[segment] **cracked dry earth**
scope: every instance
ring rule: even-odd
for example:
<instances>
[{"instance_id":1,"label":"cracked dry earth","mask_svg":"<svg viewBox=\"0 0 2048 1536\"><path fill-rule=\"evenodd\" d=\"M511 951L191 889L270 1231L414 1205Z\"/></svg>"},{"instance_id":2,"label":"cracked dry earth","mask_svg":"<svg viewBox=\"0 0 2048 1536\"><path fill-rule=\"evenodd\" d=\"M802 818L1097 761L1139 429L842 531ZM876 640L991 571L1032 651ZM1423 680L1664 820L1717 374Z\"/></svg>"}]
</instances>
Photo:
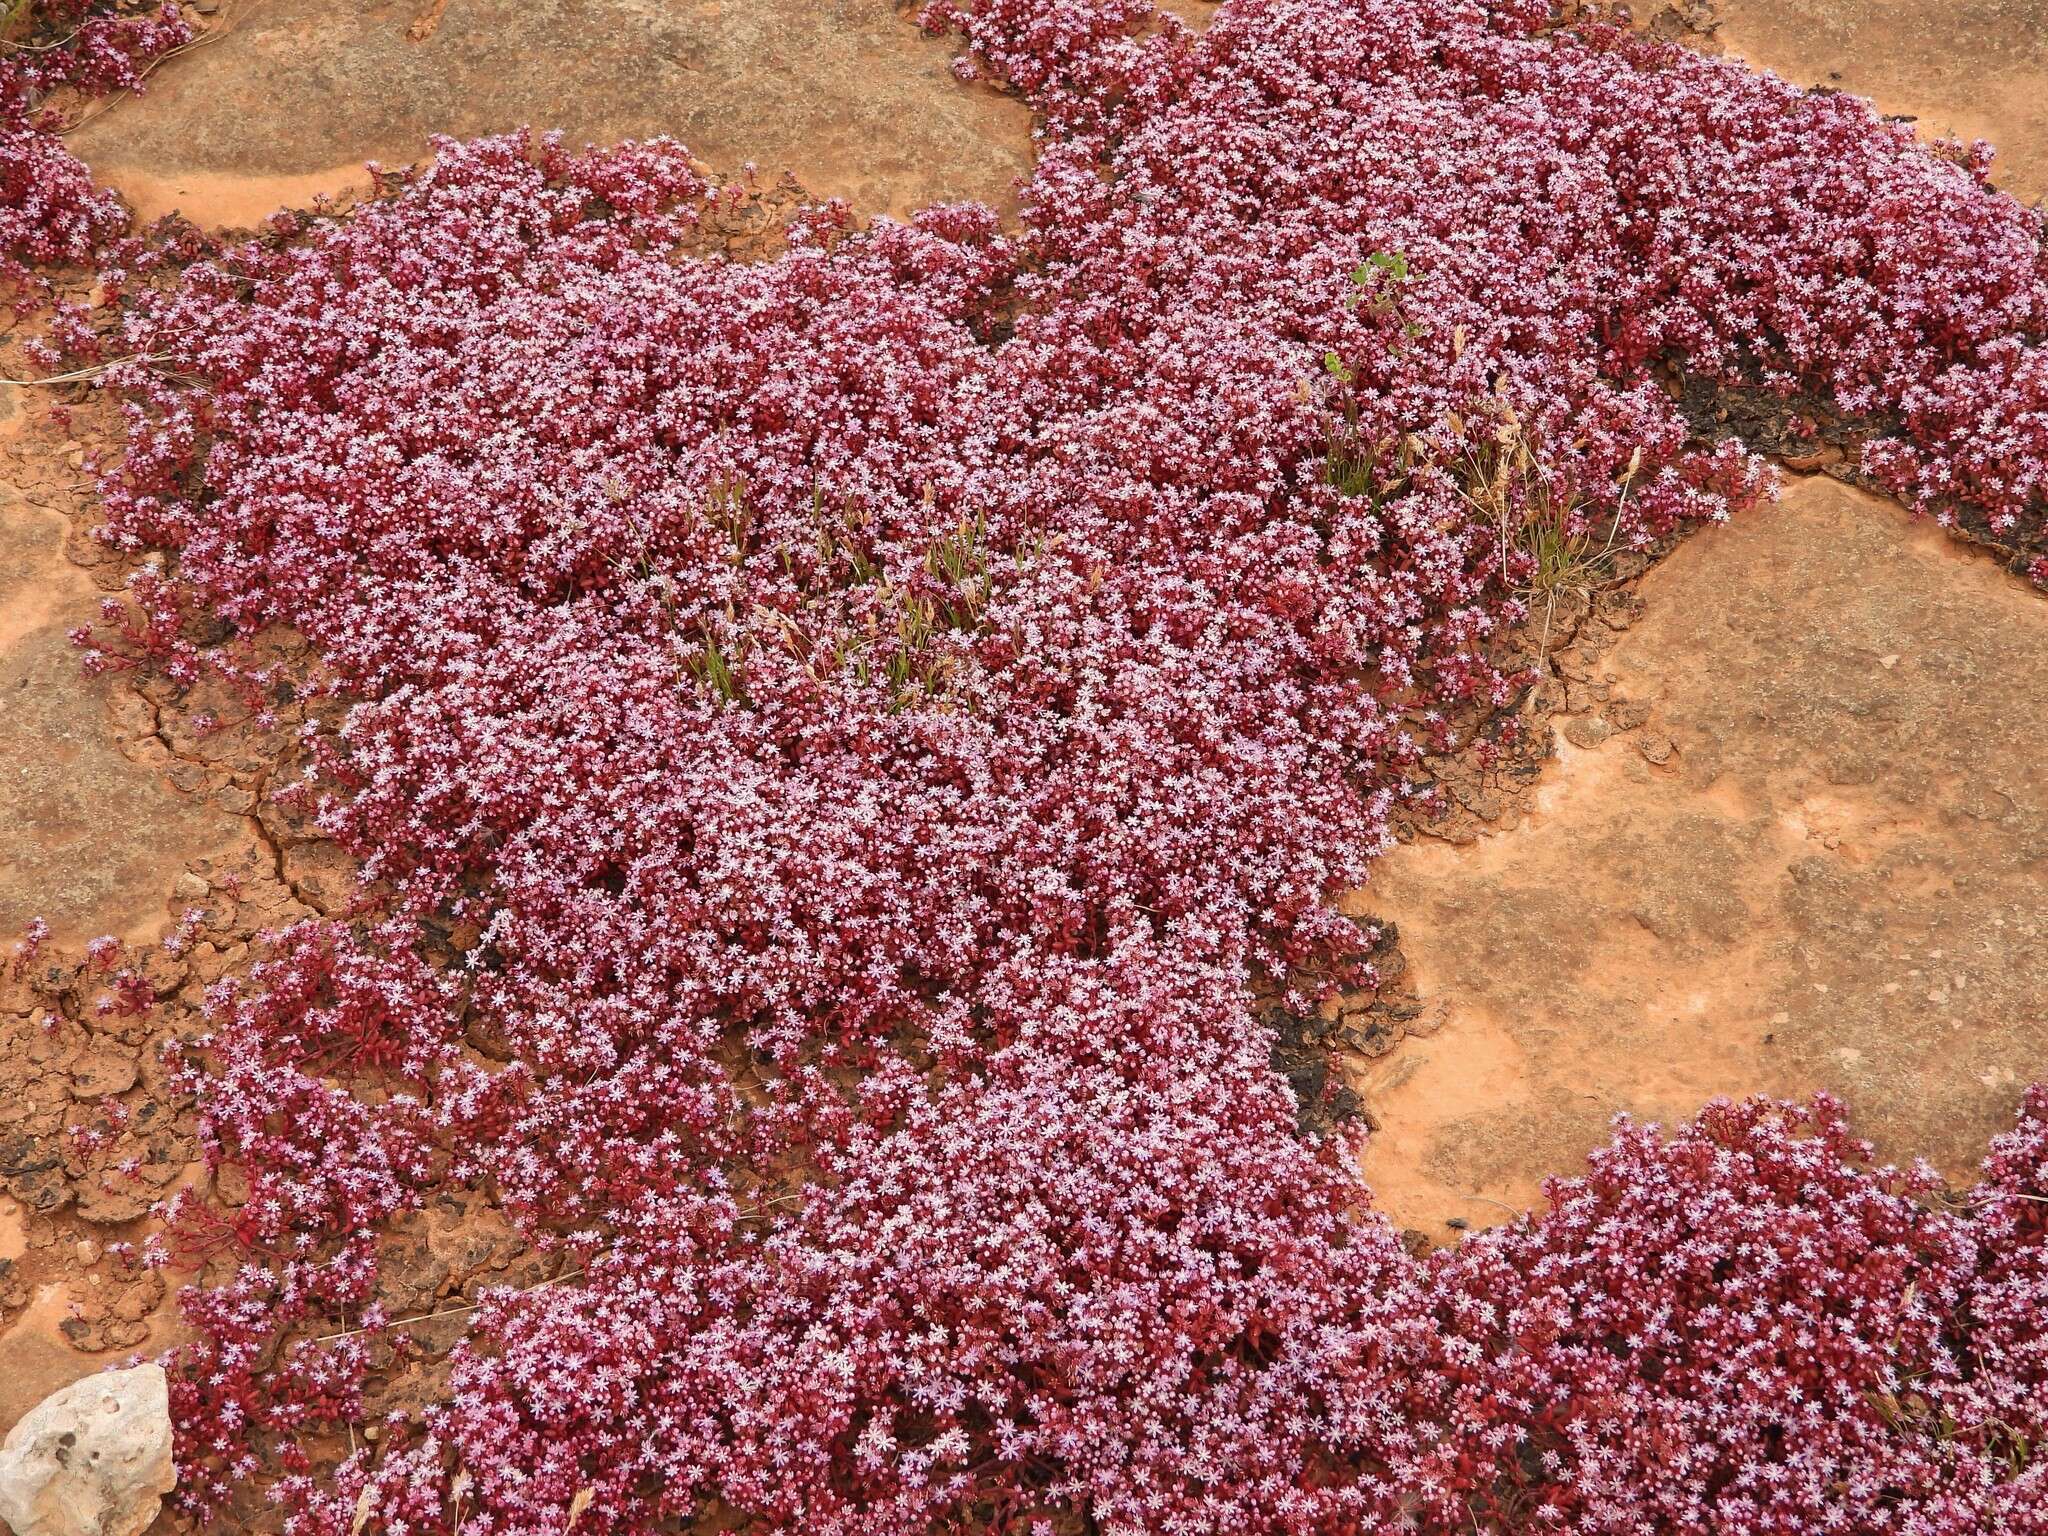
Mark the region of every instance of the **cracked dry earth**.
<instances>
[{"instance_id":1,"label":"cracked dry earth","mask_svg":"<svg viewBox=\"0 0 2048 1536\"><path fill-rule=\"evenodd\" d=\"M1574 1171L1617 1109L1681 1118L1715 1093L1841 1091L1886 1153L1923 1149L1961 1176L2047 1061L2048 874L2048 606L1997 568L1884 502L1818 477L1793 482L1782 505L1697 537L1557 634L1556 677L1531 701L1542 749L1496 780L1461 780L1452 817L1412 833L1350 905L1397 925L1399 982L1355 1031L1346 1076L1377 1127L1364 1172L1394 1219L1439 1242L1529 1206L1544 1175ZM162 1041L196 1029L202 988L246 966L258 931L352 899L348 862L265 796L295 766L236 728L201 737L192 717L218 701L81 675L64 635L124 573L87 539L86 458L110 426L87 409L59 428L23 390L0 388L0 937L42 914L56 936L0 995L0 1431L45 1394L132 1351L158 1351L176 1336L175 1306L158 1279L131 1274L108 1247L143 1235L149 1203L204 1176L189 1124L157 1061ZM177 208L206 227L248 226L275 208L363 186L362 159L417 160L427 137L550 122L582 141L670 131L727 174L748 162L875 213L970 196L1008 210L1031 146L1022 105L949 76L949 46L919 37L889 0L463 0L331 5L322 0L228 0L203 17L211 38L73 136L73 145L147 217ZM2008 148L2000 179L2029 198L2048 186L2048 0L1686 0L1663 25L1803 82L1866 92L1931 131L1984 132ZM542 1278L493 1211L474 1200L437 1204L394 1233L384 1302L420 1325L426 1366L381 1381L386 1407L424 1397L480 1286ZM728 247L767 249L786 185L748 205ZM108 987L121 963L139 968L155 1007L126 1013ZM127 946L110 969L83 960L83 943L105 933ZM192 943L174 958L155 944L184 918ZM1211 0L1168 0L1199 25Z\"/></svg>"},{"instance_id":2,"label":"cracked dry earth","mask_svg":"<svg viewBox=\"0 0 2048 1536\"><path fill-rule=\"evenodd\" d=\"M262 798L282 764L274 749L232 728L201 738L192 731L198 697L174 707L162 681L89 683L65 631L93 618L100 591L118 588L123 570L83 535L81 442L47 421L29 421L15 389L1 387L0 460L0 685L6 701L0 744L0 931L17 935L34 915L46 918L53 936L25 966L0 962L0 1353L0 1425L10 1425L46 1394L123 1355L161 1350L174 1336L177 1309L160 1276L134 1270L113 1245L143 1237L150 1205L205 1175L183 1101L169 1086L159 1052L167 1039L197 1031L203 988L247 963L256 932L347 902L354 886L347 860ZM120 941L119 950L88 961L83 944L104 933ZM174 956L158 941L183 928L188 943ZM141 995L122 995L116 978L128 967Z\"/></svg>"}]
</instances>

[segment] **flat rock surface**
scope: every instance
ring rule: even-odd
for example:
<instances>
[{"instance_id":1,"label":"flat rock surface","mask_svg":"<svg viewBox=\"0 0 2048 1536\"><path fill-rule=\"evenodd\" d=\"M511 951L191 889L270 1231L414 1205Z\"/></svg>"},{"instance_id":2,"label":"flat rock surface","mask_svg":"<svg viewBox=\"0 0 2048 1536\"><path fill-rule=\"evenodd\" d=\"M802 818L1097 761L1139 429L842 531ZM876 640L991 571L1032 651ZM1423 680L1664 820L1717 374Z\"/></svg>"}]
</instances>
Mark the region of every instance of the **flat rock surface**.
<instances>
[{"instance_id":1,"label":"flat rock surface","mask_svg":"<svg viewBox=\"0 0 2048 1536\"><path fill-rule=\"evenodd\" d=\"M1030 167L1030 117L1023 104L986 87L964 88L949 71L956 46L921 34L889 0L420 0L351 6L324 0L229 0L209 41L156 71L146 98L121 102L70 137L73 148L147 215L178 207L202 223L248 223L274 208L350 182L368 157L399 166L425 157L430 134L469 137L521 127L560 128L574 144L670 134L722 172L754 161L769 181L788 168L815 194L847 196L860 211L905 214L933 201L977 199L1009 207L1013 182Z\"/></svg>"},{"instance_id":2,"label":"flat rock surface","mask_svg":"<svg viewBox=\"0 0 2048 1536\"><path fill-rule=\"evenodd\" d=\"M19 391L0 385L0 720L0 948L13 941L33 917L44 916L61 942L77 943L104 932L151 938L162 928L170 884L192 857L228 844L238 833L238 820L170 789L157 767L127 758L108 714L106 686L87 678L66 632L96 619L100 592L64 551L69 524L62 510L86 476L24 430Z\"/></svg>"},{"instance_id":3,"label":"flat rock surface","mask_svg":"<svg viewBox=\"0 0 2048 1536\"><path fill-rule=\"evenodd\" d=\"M1838 1092L1886 1156L1928 1155L1948 1175L1968 1177L1990 1136L2009 1127L2023 1084L2048 1067L2048 663L2048 601L1889 502L1816 478L1789 486L1784 502L1692 538L1641 582L1647 613L1606 658L1615 695L1648 704L1648 721L1583 749L1561 741L1521 827L1461 848L1424 838L1381 861L1357 908L1395 919L1421 997L1443 1009L1443 1026L1370 1064L1359 1085L1383 1127L1365 1158L1365 1176L1396 1220L1440 1235L1449 1216L1484 1224L1533 1201L1542 1175L1577 1171L1617 1110L1672 1122L1717 1094Z\"/></svg>"},{"instance_id":4,"label":"flat rock surface","mask_svg":"<svg viewBox=\"0 0 2048 1536\"><path fill-rule=\"evenodd\" d=\"M1873 98L1885 112L1914 116L1923 135L1989 139L2002 151L1994 172L1997 183L2032 204L2048 193L2048 0L1715 0L1712 8L1722 22L1715 36L1728 52L1803 86L1821 86Z\"/></svg>"}]
</instances>

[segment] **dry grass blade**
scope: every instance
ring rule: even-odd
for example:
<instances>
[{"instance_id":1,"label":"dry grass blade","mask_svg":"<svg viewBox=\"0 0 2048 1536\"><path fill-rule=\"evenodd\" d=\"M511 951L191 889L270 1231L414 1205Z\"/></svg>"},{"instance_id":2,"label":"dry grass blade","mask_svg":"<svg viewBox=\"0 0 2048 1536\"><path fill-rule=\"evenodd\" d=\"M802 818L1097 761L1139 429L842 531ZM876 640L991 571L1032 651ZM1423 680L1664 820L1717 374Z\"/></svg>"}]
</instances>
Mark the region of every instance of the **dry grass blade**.
<instances>
[{"instance_id":1,"label":"dry grass blade","mask_svg":"<svg viewBox=\"0 0 2048 1536\"><path fill-rule=\"evenodd\" d=\"M134 93L138 86L160 67L172 59L223 39L234 31L243 13L239 10L231 13L224 13L214 27L151 59L136 75L136 84L115 93L60 131L63 135L68 136L104 115ZM253 8L261 0L249 0L248 8Z\"/></svg>"},{"instance_id":2,"label":"dry grass blade","mask_svg":"<svg viewBox=\"0 0 2048 1536\"><path fill-rule=\"evenodd\" d=\"M1605 583L1619 530L1625 520L1628 493L1641 469L1642 449L1636 449L1621 480L1620 498L1602 536L1583 516L1583 503L1575 497L1559 497L1514 409L1502 403L1503 421L1488 438L1465 435L1463 422L1452 416L1451 424L1468 443L1460 466L1463 499L1498 532L1501 570L1506 574L1521 556L1529 575L1518 591L1526 601L1543 600L1544 614L1537 652L1539 663L1548 655L1549 639L1560 595L1571 592L1590 593Z\"/></svg>"},{"instance_id":3,"label":"dry grass blade","mask_svg":"<svg viewBox=\"0 0 2048 1536\"><path fill-rule=\"evenodd\" d=\"M65 373L35 378L0 377L0 385L19 387L50 387L88 381L99 377L112 368L131 363L151 364L168 360L168 354L141 354L116 359L75 369Z\"/></svg>"}]
</instances>

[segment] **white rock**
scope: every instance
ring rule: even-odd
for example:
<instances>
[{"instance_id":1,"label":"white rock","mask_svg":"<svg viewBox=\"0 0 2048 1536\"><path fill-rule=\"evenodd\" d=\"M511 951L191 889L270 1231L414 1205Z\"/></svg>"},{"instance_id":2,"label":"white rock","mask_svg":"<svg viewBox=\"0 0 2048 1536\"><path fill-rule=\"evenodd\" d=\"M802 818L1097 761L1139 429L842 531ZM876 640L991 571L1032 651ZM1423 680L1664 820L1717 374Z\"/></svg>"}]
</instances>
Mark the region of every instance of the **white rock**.
<instances>
[{"instance_id":1,"label":"white rock","mask_svg":"<svg viewBox=\"0 0 2048 1536\"><path fill-rule=\"evenodd\" d=\"M156 1518L163 1496L175 1487L166 1375L158 1364L90 1376L50 1396L25 1415L0 1444L0 1516L17 1536L137 1536Z\"/></svg>"}]
</instances>

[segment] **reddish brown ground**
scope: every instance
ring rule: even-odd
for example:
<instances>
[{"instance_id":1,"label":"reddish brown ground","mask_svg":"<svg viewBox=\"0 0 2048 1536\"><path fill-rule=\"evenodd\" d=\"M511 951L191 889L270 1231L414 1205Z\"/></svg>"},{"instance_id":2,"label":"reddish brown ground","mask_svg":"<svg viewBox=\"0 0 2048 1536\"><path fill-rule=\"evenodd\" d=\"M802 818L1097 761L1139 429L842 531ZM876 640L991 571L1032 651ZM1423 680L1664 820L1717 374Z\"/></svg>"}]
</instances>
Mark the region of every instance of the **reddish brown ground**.
<instances>
[{"instance_id":1,"label":"reddish brown ground","mask_svg":"<svg viewBox=\"0 0 2048 1536\"><path fill-rule=\"evenodd\" d=\"M1420 836L1381 861L1356 906L1393 920L1433 1032L1360 1067L1356 1084L1381 1127L1364 1162L1379 1201L1402 1223L1441 1235L1448 1217L1485 1225L1530 1202L1544 1174L1575 1169L1619 1109L1669 1122L1718 1094L1840 1092L1887 1156L1927 1155L1952 1176L1967 1177L1989 1136L2010 1125L2022 1085L2048 1068L2048 780L2048 605L2024 583L1888 503L1817 476L1789 486L1784 502L1691 538L1638 584L1642 616L1620 630L1594 619L1556 660L1566 686L1554 757L1525 799L1502 798L1500 826L1453 823L1454 842Z\"/></svg>"},{"instance_id":2,"label":"reddish brown ground","mask_svg":"<svg viewBox=\"0 0 2048 1536\"><path fill-rule=\"evenodd\" d=\"M2048 800L2036 782L2048 702L2048 606L1888 506L1817 480L1731 528L1699 536L1584 627L1553 698L1566 739L1524 797L1466 782L1457 816L1389 857L1357 906L1399 922L1415 1017L1376 1034L1353 1074L1381 1128L1365 1170L1396 1217L1442 1238L1448 1216L1479 1224L1527 1203L1543 1174L1574 1169L1616 1107L1676 1117L1716 1091L1842 1089L1889 1152L1926 1148L1960 1174L2048 1056L2040 1019ZM161 1038L194 1028L199 988L245 961L255 929L346 897L346 868L257 802L276 762L237 736L199 743L167 696L83 681L62 638L120 573L75 532L91 521L77 459L93 439L31 419L46 401L0 385L0 941L40 911L70 949L101 931L144 943L187 906L207 913L190 958L152 961L160 1005L142 1022L94 1016L101 979L62 960L0 990L0 1430L42 1395L128 1350L161 1348L176 1325L155 1283L125 1277L104 1246L137 1233L146 1200L193 1176L191 1135L154 1062ZM164 65L147 95L104 110L72 142L148 216L176 208L208 225L239 225L358 182L362 159L417 160L428 135L555 123L579 141L671 132L725 172L749 160L874 213L966 196L1004 204L1029 155L1029 120L1015 100L952 80L946 45L918 37L888 0L382 0L220 0L207 43ZM1984 132L2007 147L2004 183L2030 197L2048 186L2048 11L2036 0L1682 0L1652 23L1806 82L1864 91L1932 131ZM488 1213L436 1208L401 1233L388 1298L399 1313L457 1308L485 1282L526 1274ZM63 1137L119 1101L131 1127L90 1155ZM1212 0L1166 0L1196 26L1215 15ZM112 1162L141 1158L140 1184L108 1179Z\"/></svg>"},{"instance_id":3,"label":"reddish brown ground","mask_svg":"<svg viewBox=\"0 0 2048 1536\"><path fill-rule=\"evenodd\" d=\"M1870 97L1886 112L1915 117L1923 134L1990 139L2001 151L1995 174L1998 183L2032 204L2048 195L2048 0L1714 0L1723 19L1717 36L1728 52L1801 85L1825 87Z\"/></svg>"},{"instance_id":4,"label":"reddish brown ground","mask_svg":"<svg viewBox=\"0 0 2048 1536\"><path fill-rule=\"evenodd\" d=\"M75 441L55 432L31 429L24 391L0 384L0 700L4 700L6 727L0 734L0 934L12 939L34 915L44 915L62 939L75 944L103 932L153 938L169 884L193 857L226 846L237 833L236 818L202 800L166 793L158 766L108 716L105 690L85 680L65 632L91 619L100 596L89 574L65 553L94 554L84 540L72 538L66 511L75 507L87 476L70 461L80 453Z\"/></svg>"},{"instance_id":5,"label":"reddish brown ground","mask_svg":"<svg viewBox=\"0 0 2048 1536\"><path fill-rule=\"evenodd\" d=\"M987 87L965 88L949 73L954 48L913 28L891 0L674 0L396 0L344 5L328 0L222 0L215 40L159 70L145 99L122 103L72 136L78 152L149 215L177 207L200 222L247 223L276 207L358 180L365 158L401 166L424 156L429 134L467 137L529 126L561 129L573 144L670 134L724 172L754 161L770 181L787 168L816 194L845 196L863 211L905 214L932 201L972 198L1010 206L1012 184L1030 165L1030 118L1022 104Z\"/></svg>"},{"instance_id":6,"label":"reddish brown ground","mask_svg":"<svg viewBox=\"0 0 2048 1536\"><path fill-rule=\"evenodd\" d=\"M1552 761L1527 803L1506 795L1451 818L1455 844L1424 836L1384 860L1354 905L1397 923L1426 1035L1356 1064L1350 1078L1380 1128L1363 1163L1379 1201L1398 1220L1442 1240L1447 1220L1490 1225L1532 1204L1544 1176L1576 1169L1619 1110L1670 1121L1716 1094L1841 1092L1884 1156L1930 1155L1950 1176L1967 1178L1988 1137L2009 1125L2023 1083L2048 1073L2048 796L2037 767L2048 755L2048 611L2034 593L1889 504L1818 478L1792 483L1783 504L1692 540L1639 584L1647 615L1625 635L1588 625L1603 654L1578 662ZM1986 136L2001 147L1997 181L2031 203L2048 191L2048 0L1678 0L1649 15L1653 29L1806 84L1866 94L1928 135ZM1595 741L1614 717L1629 728Z\"/></svg>"},{"instance_id":7,"label":"reddish brown ground","mask_svg":"<svg viewBox=\"0 0 2048 1536\"><path fill-rule=\"evenodd\" d=\"M0 1426L77 1377L131 1351L160 1349L175 1335L175 1307L159 1277L138 1275L107 1252L110 1244L141 1237L149 1204L197 1176L198 1149L183 1102L168 1089L157 1049L169 1037L195 1031L202 987L246 962L254 932L313 910L293 897L286 875L308 894L341 889L339 862L326 848L287 849L254 813L276 763L236 731L199 741L161 683L87 681L65 631L93 620L102 591L119 587L120 569L86 538L80 456L104 439L105 420L88 413L64 429L21 404L22 391L0 385L0 682L8 727L0 736L0 936L12 942L33 915L47 918L55 937L33 964L11 964L11 942L0 943L0 1370ZM78 961L84 941L106 932L121 939L157 1001L147 1014L100 1013L110 976ZM199 914L191 951L173 960L156 943L183 911ZM126 1123L96 1148L73 1139L119 1114ZM132 1179L113 1170L131 1157L142 1166Z\"/></svg>"}]
</instances>

